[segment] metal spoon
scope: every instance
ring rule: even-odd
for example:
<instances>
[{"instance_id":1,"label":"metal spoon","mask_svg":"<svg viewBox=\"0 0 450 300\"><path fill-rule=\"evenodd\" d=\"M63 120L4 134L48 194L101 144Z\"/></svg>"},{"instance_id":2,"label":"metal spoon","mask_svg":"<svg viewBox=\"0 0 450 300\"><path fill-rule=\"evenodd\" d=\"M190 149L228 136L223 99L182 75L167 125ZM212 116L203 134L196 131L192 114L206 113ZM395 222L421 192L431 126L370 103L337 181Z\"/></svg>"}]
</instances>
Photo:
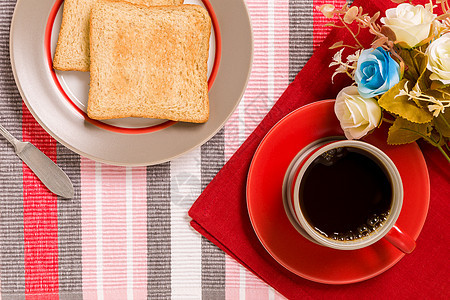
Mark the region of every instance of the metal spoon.
<instances>
[{"instance_id":1,"label":"metal spoon","mask_svg":"<svg viewBox=\"0 0 450 300\"><path fill-rule=\"evenodd\" d=\"M74 189L72 183L66 173L41 151L29 142L24 142L20 141L13 136L0 124L0 134L2 135L14 146L16 155L22 159L51 192L62 197L70 199L74 197Z\"/></svg>"}]
</instances>

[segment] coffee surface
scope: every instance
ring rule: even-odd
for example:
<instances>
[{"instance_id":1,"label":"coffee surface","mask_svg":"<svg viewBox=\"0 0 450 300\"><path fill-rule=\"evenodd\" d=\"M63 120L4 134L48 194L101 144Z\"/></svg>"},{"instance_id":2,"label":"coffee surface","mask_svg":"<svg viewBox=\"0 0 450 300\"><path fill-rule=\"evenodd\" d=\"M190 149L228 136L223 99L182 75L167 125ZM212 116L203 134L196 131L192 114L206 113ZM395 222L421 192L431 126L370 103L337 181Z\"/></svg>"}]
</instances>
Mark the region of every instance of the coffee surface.
<instances>
[{"instance_id":1,"label":"coffee surface","mask_svg":"<svg viewBox=\"0 0 450 300\"><path fill-rule=\"evenodd\" d=\"M384 169L377 163L375 159L355 148L344 147L331 150L314 160L305 173L299 192L300 206L308 222L320 233L326 237L341 241L357 239L368 235L373 231L380 227L387 218L391 206L392 190L391 184Z\"/></svg>"}]
</instances>

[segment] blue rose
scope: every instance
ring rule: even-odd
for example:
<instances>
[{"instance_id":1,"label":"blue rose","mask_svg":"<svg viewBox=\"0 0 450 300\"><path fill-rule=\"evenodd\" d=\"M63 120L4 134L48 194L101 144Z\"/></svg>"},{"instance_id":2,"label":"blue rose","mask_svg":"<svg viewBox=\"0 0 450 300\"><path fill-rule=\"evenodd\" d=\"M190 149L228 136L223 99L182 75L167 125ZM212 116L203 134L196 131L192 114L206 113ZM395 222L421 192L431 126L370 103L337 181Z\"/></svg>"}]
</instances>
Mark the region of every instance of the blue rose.
<instances>
[{"instance_id":1,"label":"blue rose","mask_svg":"<svg viewBox=\"0 0 450 300\"><path fill-rule=\"evenodd\" d=\"M363 50L358 60L355 75L355 80L358 86L358 91L361 96L365 98L370 98L384 93L397 84L400 80L400 65L390 57L389 53L379 46L377 49L369 49Z\"/></svg>"}]
</instances>

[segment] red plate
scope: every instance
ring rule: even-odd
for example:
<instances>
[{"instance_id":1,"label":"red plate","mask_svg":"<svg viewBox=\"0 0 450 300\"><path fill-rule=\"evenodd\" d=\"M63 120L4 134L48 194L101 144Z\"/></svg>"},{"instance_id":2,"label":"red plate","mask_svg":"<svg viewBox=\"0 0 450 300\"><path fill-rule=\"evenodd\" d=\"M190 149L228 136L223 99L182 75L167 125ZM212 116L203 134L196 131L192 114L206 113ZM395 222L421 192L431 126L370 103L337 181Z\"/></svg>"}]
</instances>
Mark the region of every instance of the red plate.
<instances>
[{"instance_id":1,"label":"red plate","mask_svg":"<svg viewBox=\"0 0 450 300\"><path fill-rule=\"evenodd\" d=\"M283 179L290 162L303 147L318 139L343 134L338 121L334 114L334 100L314 102L296 110L281 120L268 132L255 153L249 171L247 185L247 204L252 225L260 241L273 258L290 271L302 277L313 281L330 284L344 284L362 281L373 277L389 269L405 255L384 239L364 249L346 251L333 249L317 245L303 238L290 223L283 207L282 192ZM387 132L386 126L365 137L364 141L371 143L384 151L395 163L401 175L404 187L404 201L402 211L396 224L405 232L416 240L425 222L429 204L430 191L427 167L422 154L416 143L398 146L390 146L386 144Z\"/></svg>"}]
</instances>

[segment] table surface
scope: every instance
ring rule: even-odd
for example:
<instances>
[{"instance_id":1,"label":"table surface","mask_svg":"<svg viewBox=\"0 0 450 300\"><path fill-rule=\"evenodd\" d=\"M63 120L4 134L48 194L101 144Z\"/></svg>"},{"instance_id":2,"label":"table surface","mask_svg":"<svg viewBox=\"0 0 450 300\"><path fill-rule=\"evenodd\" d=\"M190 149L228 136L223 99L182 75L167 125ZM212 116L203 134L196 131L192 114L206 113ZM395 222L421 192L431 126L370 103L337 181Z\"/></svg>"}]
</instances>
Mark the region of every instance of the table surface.
<instances>
[{"instance_id":1,"label":"table surface","mask_svg":"<svg viewBox=\"0 0 450 300\"><path fill-rule=\"evenodd\" d=\"M254 63L248 86L240 105L222 130L203 146L171 162L149 167L118 167L101 164L79 156L53 140L36 122L24 105L14 82L9 57L9 29L16 0L2 0L0 8L0 94L1 122L15 137L31 141L57 162L68 173L74 184L77 195L70 201L60 199L49 193L13 153L13 149L4 139L0 139L0 183L1 295L3 299L19 299L29 295L78 299L127 299L162 298L185 299L244 299L277 299L283 297L209 242L189 226L188 209L215 175L262 119L328 33L321 25L328 22L314 10L315 6L326 2L321 0L278 0L274 1L246 0L254 32ZM341 5L345 0L326 1Z\"/></svg>"}]
</instances>

